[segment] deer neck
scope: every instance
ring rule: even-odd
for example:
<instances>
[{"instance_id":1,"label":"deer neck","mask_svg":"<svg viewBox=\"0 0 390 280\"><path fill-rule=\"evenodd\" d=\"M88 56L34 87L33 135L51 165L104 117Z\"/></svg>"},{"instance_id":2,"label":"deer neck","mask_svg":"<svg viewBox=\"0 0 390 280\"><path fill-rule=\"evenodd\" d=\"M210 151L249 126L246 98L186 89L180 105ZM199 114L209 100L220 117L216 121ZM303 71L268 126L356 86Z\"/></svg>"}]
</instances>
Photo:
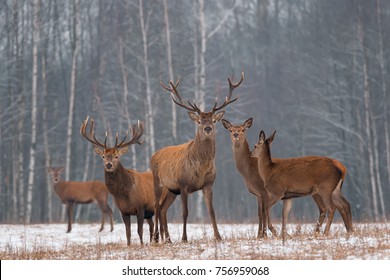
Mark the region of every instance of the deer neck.
<instances>
[{"instance_id":1,"label":"deer neck","mask_svg":"<svg viewBox=\"0 0 390 280\"><path fill-rule=\"evenodd\" d=\"M235 160L236 166L240 173L244 175L249 175L253 173L254 172L258 172L257 169L257 159L256 159L251 156L251 152L247 140L245 139L246 140L242 143L233 143L233 155ZM252 170L255 169L257 170Z\"/></svg>"},{"instance_id":2,"label":"deer neck","mask_svg":"<svg viewBox=\"0 0 390 280\"><path fill-rule=\"evenodd\" d=\"M121 194L126 193L131 190L134 184L134 179L133 172L130 170L125 169L121 163L119 162L118 166L117 167L114 172L109 172L105 171L105 180L107 188L111 194Z\"/></svg>"},{"instance_id":3,"label":"deer neck","mask_svg":"<svg viewBox=\"0 0 390 280\"><path fill-rule=\"evenodd\" d=\"M60 181L56 183L53 183L53 188L55 193L59 196L61 195L65 186L64 181Z\"/></svg>"},{"instance_id":4,"label":"deer neck","mask_svg":"<svg viewBox=\"0 0 390 280\"><path fill-rule=\"evenodd\" d=\"M201 138L198 132L195 138L192 143L189 153L192 158L197 159L201 159L201 161L210 161L214 160L215 156L215 136L205 139L201 139Z\"/></svg>"},{"instance_id":5,"label":"deer neck","mask_svg":"<svg viewBox=\"0 0 390 280\"><path fill-rule=\"evenodd\" d=\"M271 169L273 165L273 163L271 157L271 153L269 145L268 145L264 147L258 159L258 165L260 176L264 179L268 173Z\"/></svg>"}]
</instances>

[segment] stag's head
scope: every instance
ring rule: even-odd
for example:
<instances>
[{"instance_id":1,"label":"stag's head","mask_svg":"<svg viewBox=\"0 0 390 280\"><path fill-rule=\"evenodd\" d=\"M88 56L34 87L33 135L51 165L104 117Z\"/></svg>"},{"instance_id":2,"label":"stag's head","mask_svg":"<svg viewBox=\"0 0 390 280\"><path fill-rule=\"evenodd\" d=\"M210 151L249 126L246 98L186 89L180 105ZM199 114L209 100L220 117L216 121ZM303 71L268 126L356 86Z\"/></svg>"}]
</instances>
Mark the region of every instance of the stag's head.
<instances>
[{"instance_id":1,"label":"stag's head","mask_svg":"<svg viewBox=\"0 0 390 280\"><path fill-rule=\"evenodd\" d=\"M264 131L261 131L259 135L259 139L258 143L256 143L252 152L252 157L254 157L261 158L264 153L269 151L272 142L273 142L276 132L275 130L272 135L270 137L266 138Z\"/></svg>"},{"instance_id":2,"label":"stag's head","mask_svg":"<svg viewBox=\"0 0 390 280\"><path fill-rule=\"evenodd\" d=\"M116 132L116 139L114 147L107 147L107 133L106 131L104 143L97 140L94 134L94 121L92 118L90 128L88 133L87 128L89 121L89 115L82 124L80 130L81 135L87 140L93 144L95 153L101 156L106 172L115 172L120 162L120 157L128 151L129 146L136 143L138 144L142 144L141 138L143 134L144 128L142 123L138 121L137 125L134 125L132 129L130 127L129 129L132 135L131 139L125 143L128 133L128 131L120 143L118 137L120 136Z\"/></svg>"},{"instance_id":3,"label":"stag's head","mask_svg":"<svg viewBox=\"0 0 390 280\"><path fill-rule=\"evenodd\" d=\"M242 125L234 125L225 119L222 119L222 123L225 128L226 129L230 132L230 136L233 144L240 145L244 143L246 138L246 130L251 127L253 122L253 118L249 118L249 119L245 121Z\"/></svg>"},{"instance_id":4,"label":"stag's head","mask_svg":"<svg viewBox=\"0 0 390 280\"><path fill-rule=\"evenodd\" d=\"M238 99L238 97L231 99L234 89L239 86L242 82L244 78L244 73L242 72L241 76L241 80L235 84L228 77L229 87L229 93L225 100L223 104L218 105L216 100L211 111L207 112L202 111L196 104L195 102L191 102L187 99L187 104L183 102L182 98L177 89L180 82L180 78L175 84L170 80L170 87L160 82L163 88L172 93L172 101L179 106L187 110L190 118L198 125L198 135L200 135L201 139L205 139L213 137L215 134L215 123L223 118L225 111L219 111L231 103L232 103Z\"/></svg>"},{"instance_id":5,"label":"stag's head","mask_svg":"<svg viewBox=\"0 0 390 280\"><path fill-rule=\"evenodd\" d=\"M59 182L60 180L60 176L62 173L64 169L64 167L59 167L55 168L49 167L47 168L48 174L49 172L52 176L52 180L54 184L55 182L55 184Z\"/></svg>"}]
</instances>

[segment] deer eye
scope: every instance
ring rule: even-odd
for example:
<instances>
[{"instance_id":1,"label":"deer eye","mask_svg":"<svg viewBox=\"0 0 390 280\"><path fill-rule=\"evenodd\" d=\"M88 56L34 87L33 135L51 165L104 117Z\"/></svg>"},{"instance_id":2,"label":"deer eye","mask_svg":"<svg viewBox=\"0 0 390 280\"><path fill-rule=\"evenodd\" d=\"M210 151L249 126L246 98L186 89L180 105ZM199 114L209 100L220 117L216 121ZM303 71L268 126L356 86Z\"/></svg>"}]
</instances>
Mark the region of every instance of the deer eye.
<instances>
[{"instance_id":1,"label":"deer eye","mask_svg":"<svg viewBox=\"0 0 390 280\"><path fill-rule=\"evenodd\" d=\"M104 159L105 157L103 154L102 158Z\"/></svg>"},{"instance_id":2,"label":"deer eye","mask_svg":"<svg viewBox=\"0 0 390 280\"><path fill-rule=\"evenodd\" d=\"M116 155L115 158L116 160L118 157L118 155Z\"/></svg>"}]
</instances>

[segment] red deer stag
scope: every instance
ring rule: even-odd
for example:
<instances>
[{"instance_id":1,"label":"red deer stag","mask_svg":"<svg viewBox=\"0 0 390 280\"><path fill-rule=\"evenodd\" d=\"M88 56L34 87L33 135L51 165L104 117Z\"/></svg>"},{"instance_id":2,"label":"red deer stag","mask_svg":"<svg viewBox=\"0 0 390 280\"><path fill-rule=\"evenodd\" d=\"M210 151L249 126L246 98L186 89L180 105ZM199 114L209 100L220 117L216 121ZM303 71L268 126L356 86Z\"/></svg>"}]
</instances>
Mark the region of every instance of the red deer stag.
<instances>
[{"instance_id":1,"label":"red deer stag","mask_svg":"<svg viewBox=\"0 0 390 280\"><path fill-rule=\"evenodd\" d=\"M172 198L159 205L159 198L163 189L167 189L176 195L181 195L183 213L183 230L182 241L187 243L187 231L186 231L188 212L187 198L189 194L202 190L206 204L213 227L215 240L222 240L218 230L212 203L212 187L216 176L215 161L215 134L216 122L222 119L224 112L220 110L239 98L231 99L234 89L240 85L245 77L242 72L241 79L238 83L234 84L228 78L229 86L229 93L224 102L219 107L216 101L214 106L210 112L204 112L194 103L187 101L188 105L184 103L177 89L179 81L175 84L171 81L169 87L161 83L164 89L171 92L173 102L179 106L188 110L189 117L196 123L198 127L195 139L180 145L165 147L155 153L151 159L151 167L154 178L154 185L156 200L156 219L155 238L158 239L158 218L161 222L161 236L166 242L170 242L166 216L167 210L172 203L175 197Z\"/></svg>"},{"instance_id":2,"label":"red deer stag","mask_svg":"<svg viewBox=\"0 0 390 280\"><path fill-rule=\"evenodd\" d=\"M89 117L81 124L80 132L83 137L94 145L94 150L103 160L105 180L108 190L113 196L116 205L120 211L126 228L127 245L129 246L131 242L131 214L137 217L138 234L140 239L140 243L143 244L143 223L145 218L149 224L150 240L152 240L154 227L152 218L154 214L154 200L153 177L152 172L138 172L134 170L124 168L120 161L120 157L128 151L128 147L133 144L142 144L141 138L144 130L142 123L138 122L138 124L133 126L131 139L126 142L127 134L119 144L117 132L115 146L112 148L107 147L107 132L105 139L104 144L97 140L94 134L94 121L92 118L89 132L87 132Z\"/></svg>"},{"instance_id":3,"label":"red deer stag","mask_svg":"<svg viewBox=\"0 0 390 280\"><path fill-rule=\"evenodd\" d=\"M48 167L48 171L52 176L54 191L60 199L66 206L68 219L68 226L67 233L71 232L72 226L74 203L84 204L88 204L96 201L101 209L102 215L101 227L99 231L100 233L104 227L105 217L106 213L110 217L111 231L113 231L113 224L112 211L107 202L108 198L108 192L105 184L100 181L88 181L84 182L70 181L61 181L60 176L63 171L63 167L54 168Z\"/></svg>"},{"instance_id":4,"label":"red deer stag","mask_svg":"<svg viewBox=\"0 0 390 280\"><path fill-rule=\"evenodd\" d=\"M259 173L264 182L264 186L269 192L270 198L265 207L267 216L269 214L269 210L276 202L284 197L291 198L317 194L320 196L328 211L328 218L324 233L329 234L330 227L336 207L338 209L343 219L348 232L352 232L352 218L349 202L341 195L341 188L343 181L343 171L339 164L335 163L335 160L326 157L314 156L273 160L271 156L270 146L274 138L276 131L266 140L265 134L262 130L259 135L259 140L252 152L252 156L257 157ZM284 241L286 234L286 222L288 211L283 210L282 223L282 235Z\"/></svg>"},{"instance_id":5,"label":"red deer stag","mask_svg":"<svg viewBox=\"0 0 390 280\"><path fill-rule=\"evenodd\" d=\"M251 127L253 122L253 118L250 118L241 125L234 125L222 118L223 125L230 133L232 144L233 154L236 164L238 170L242 176L250 193L254 194L256 196L258 203L258 213L259 221L258 238L266 235L266 223L268 223L268 227L273 234L276 235L276 231L272 225L270 216L262 218L265 213L262 208L262 199L269 199L269 195L267 191L264 187L264 183L258 171L258 162L256 158L252 157L248 142L246 136L247 129ZM318 207L320 213L315 232L319 234L326 212L326 207L319 194L313 194L312 196ZM346 171L346 167L336 160L333 160L342 172L342 178L344 182ZM285 206L283 207L285 214L291 207L291 200L282 198ZM273 157L273 161L277 162L279 160Z\"/></svg>"}]
</instances>

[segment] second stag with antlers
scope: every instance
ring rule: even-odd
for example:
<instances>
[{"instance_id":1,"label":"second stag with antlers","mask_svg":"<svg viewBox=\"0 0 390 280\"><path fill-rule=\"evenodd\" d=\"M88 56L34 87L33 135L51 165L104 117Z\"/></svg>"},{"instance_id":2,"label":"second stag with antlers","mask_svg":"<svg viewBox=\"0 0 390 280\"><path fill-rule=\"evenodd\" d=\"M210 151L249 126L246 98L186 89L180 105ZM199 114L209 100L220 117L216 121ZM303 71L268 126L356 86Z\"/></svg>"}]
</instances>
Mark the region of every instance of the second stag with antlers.
<instances>
[{"instance_id":1,"label":"second stag with antlers","mask_svg":"<svg viewBox=\"0 0 390 280\"><path fill-rule=\"evenodd\" d=\"M144 130L142 123L138 122L138 124L133 126L131 139L125 143L127 134L119 144L117 132L115 146L112 148L107 147L107 132L104 143L99 142L94 135L94 121L92 118L89 132L87 132L89 117L81 124L80 132L82 136L94 145L96 153L102 157L104 166L105 181L109 192L113 195L115 203L121 213L126 229L127 245L130 245L131 235L131 215L137 216L138 234L142 245L143 243L143 223L145 218L149 224L150 236L150 240L152 240L154 226L152 218L154 214L154 205L155 201L153 187L153 178L151 172L140 172L130 169L125 169L120 162L120 157L128 151L128 147L133 144L142 144L141 138ZM160 199L164 199L167 192L164 192Z\"/></svg>"},{"instance_id":2,"label":"second stag with antlers","mask_svg":"<svg viewBox=\"0 0 390 280\"><path fill-rule=\"evenodd\" d=\"M156 217L155 238L158 239L158 218L161 222L161 236L166 242L170 242L170 238L168 230L166 214L167 210L176 197L167 198L160 206L159 202L163 189L167 189L176 195L181 195L183 214L183 230L182 241L187 243L187 233L186 229L188 213L188 207L187 200L189 194L202 190L213 228L215 240L222 240L218 230L212 202L212 187L216 177L215 158L215 123L223 118L224 111L219 111L239 98L232 99L232 94L235 88L241 84L244 78L243 72L240 81L234 85L229 78L229 93L223 104L219 105L215 102L214 106L210 112L204 112L197 106L195 102L191 103L190 101L184 102L177 89L179 81L175 84L171 81L169 86L160 83L167 91L171 92L173 102L179 106L187 110L190 118L197 124L198 128L194 139L186 143L179 145L166 147L154 153L151 159L151 167L154 177L154 181Z\"/></svg>"}]
</instances>

